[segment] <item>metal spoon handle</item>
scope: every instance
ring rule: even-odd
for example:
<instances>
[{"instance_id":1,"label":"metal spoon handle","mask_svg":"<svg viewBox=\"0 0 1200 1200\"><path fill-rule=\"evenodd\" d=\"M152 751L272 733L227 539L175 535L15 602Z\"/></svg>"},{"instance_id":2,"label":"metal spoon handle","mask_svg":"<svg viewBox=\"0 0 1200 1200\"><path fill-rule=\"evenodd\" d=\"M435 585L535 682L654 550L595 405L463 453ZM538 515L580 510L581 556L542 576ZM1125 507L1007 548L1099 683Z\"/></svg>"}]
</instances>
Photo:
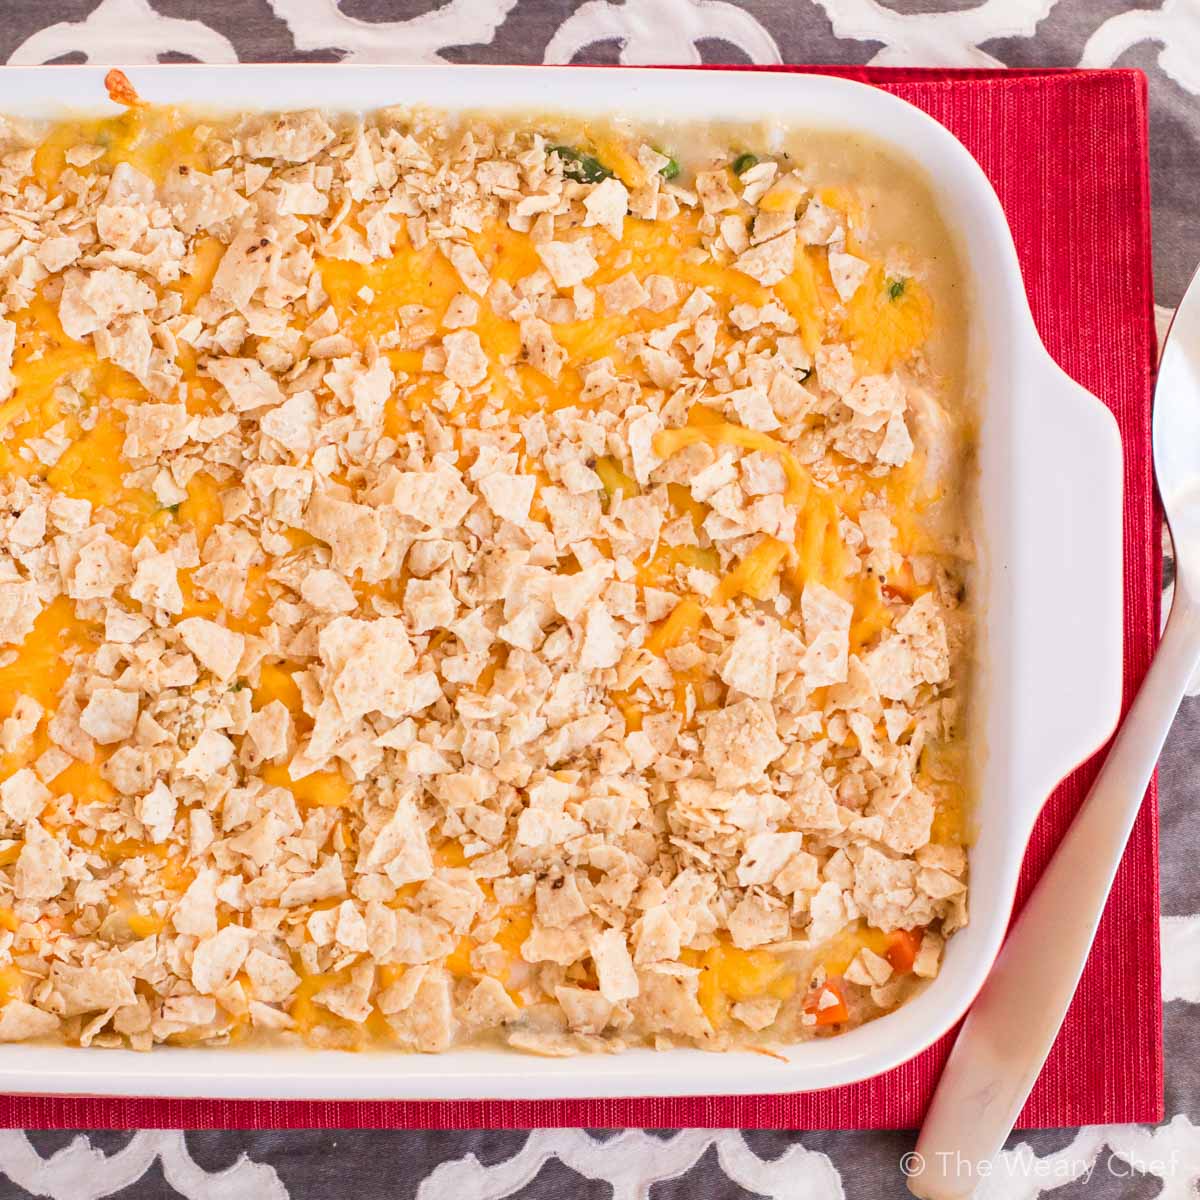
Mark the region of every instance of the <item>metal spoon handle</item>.
<instances>
[{"instance_id":1,"label":"metal spoon handle","mask_svg":"<svg viewBox=\"0 0 1200 1200\"><path fill-rule=\"evenodd\" d=\"M980 1179L978 1164L989 1161L1002 1147L1044 1063L1074 994L1122 855L1161 748L1200 655L1200 610L1177 590L1170 617L1152 666L1093 786L1022 911L959 1034L920 1133L916 1150L925 1166L908 1180L911 1192L924 1200L958 1200L971 1194Z\"/></svg>"}]
</instances>

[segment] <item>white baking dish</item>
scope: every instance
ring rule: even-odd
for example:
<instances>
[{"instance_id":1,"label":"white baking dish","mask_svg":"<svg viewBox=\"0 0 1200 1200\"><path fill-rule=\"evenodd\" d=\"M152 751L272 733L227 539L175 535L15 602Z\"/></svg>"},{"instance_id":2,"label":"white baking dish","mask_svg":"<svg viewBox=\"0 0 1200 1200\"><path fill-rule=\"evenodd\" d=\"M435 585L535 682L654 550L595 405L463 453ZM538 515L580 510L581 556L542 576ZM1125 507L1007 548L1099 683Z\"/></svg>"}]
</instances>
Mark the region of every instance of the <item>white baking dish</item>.
<instances>
[{"instance_id":1,"label":"white baking dish","mask_svg":"<svg viewBox=\"0 0 1200 1200\"><path fill-rule=\"evenodd\" d=\"M755 120L767 115L801 127L831 127L866 133L896 147L924 168L947 223L958 238L972 303L971 372L982 410L979 494L981 669L977 672L976 737L981 748L976 846L971 854L972 923L950 940L942 973L925 992L895 1012L842 1036L796 1045L780 1061L747 1051L718 1055L686 1049L556 1060L474 1048L429 1057L384 1051L358 1054L293 1050L156 1048L152 1053L26 1045L0 1046L0 1091L259 1098L546 1098L801 1091L845 1084L882 1072L915 1055L953 1026L976 994L996 954L1008 923L1018 872L1035 818L1056 781L1105 742L1118 716L1122 677L1122 461L1116 424L1102 404L1070 380L1050 359L1033 326L1009 229L995 194L973 158L951 134L919 110L870 86L820 76L612 69L292 65L130 68L128 76L145 99L209 108L287 109L313 106L352 111L412 101L448 109L547 109L671 120ZM66 110L108 110L100 67L5 68L0 74L0 112L59 117Z\"/></svg>"}]
</instances>

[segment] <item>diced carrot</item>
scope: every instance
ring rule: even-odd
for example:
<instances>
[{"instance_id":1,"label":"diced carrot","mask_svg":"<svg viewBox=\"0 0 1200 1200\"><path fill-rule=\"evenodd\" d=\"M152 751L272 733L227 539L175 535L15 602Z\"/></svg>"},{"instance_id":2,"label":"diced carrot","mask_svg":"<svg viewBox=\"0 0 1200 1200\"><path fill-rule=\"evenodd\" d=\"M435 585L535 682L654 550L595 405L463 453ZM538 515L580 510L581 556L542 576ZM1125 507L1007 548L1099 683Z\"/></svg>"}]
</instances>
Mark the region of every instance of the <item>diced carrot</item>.
<instances>
[{"instance_id":1,"label":"diced carrot","mask_svg":"<svg viewBox=\"0 0 1200 1200\"><path fill-rule=\"evenodd\" d=\"M906 973L911 971L921 944L924 930L919 927L911 930L895 930L888 935L888 944L884 955L896 973Z\"/></svg>"},{"instance_id":2,"label":"diced carrot","mask_svg":"<svg viewBox=\"0 0 1200 1200\"><path fill-rule=\"evenodd\" d=\"M145 102L141 99L136 90L123 71L117 68L111 68L105 76L104 83L111 101L127 107L142 106Z\"/></svg>"},{"instance_id":3,"label":"diced carrot","mask_svg":"<svg viewBox=\"0 0 1200 1200\"><path fill-rule=\"evenodd\" d=\"M830 976L821 988L815 991L805 1003L805 1011L815 1016L817 1026L825 1026L843 1023L849 1019L849 1011L845 995L843 983L839 976ZM834 1002L830 1002L829 996L833 997Z\"/></svg>"}]
</instances>

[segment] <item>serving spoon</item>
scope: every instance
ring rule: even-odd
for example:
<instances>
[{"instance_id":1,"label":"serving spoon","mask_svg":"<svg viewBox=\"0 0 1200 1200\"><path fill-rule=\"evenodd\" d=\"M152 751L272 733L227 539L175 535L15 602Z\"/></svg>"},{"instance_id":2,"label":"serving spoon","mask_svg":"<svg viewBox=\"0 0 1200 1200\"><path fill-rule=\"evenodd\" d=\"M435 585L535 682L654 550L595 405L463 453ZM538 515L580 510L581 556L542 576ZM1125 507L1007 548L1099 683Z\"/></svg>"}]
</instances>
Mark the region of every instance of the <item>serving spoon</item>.
<instances>
[{"instance_id":1,"label":"serving spoon","mask_svg":"<svg viewBox=\"0 0 1200 1200\"><path fill-rule=\"evenodd\" d=\"M1118 866L1166 736L1200 656L1200 270L1191 281L1168 332L1154 395L1153 454L1157 482L1175 547L1175 587L1169 618L1152 665L1089 793L1020 914L958 1036L918 1137L916 1152L903 1159L910 1191L923 1200L960 1200L971 1195L1005 1141L1049 1053L1077 987Z\"/></svg>"}]
</instances>

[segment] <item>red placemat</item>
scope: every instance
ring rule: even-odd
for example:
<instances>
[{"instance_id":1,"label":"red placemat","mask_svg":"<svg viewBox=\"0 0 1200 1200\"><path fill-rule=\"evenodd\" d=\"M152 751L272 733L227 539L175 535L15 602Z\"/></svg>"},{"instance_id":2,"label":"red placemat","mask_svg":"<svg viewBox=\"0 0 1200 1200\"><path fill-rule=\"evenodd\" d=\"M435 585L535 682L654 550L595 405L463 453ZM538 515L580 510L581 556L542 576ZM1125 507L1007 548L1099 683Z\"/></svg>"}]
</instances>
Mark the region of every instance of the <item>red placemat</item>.
<instances>
[{"instance_id":1,"label":"red placemat","mask_svg":"<svg viewBox=\"0 0 1200 1200\"><path fill-rule=\"evenodd\" d=\"M1145 79L1136 71L960 71L854 68L786 68L841 75L878 85L927 111L963 140L991 178L1011 223L1036 323L1051 353L1073 377L1109 404L1119 422L1125 449L1125 704L1129 702L1149 663L1159 630L1160 526L1150 455L1150 398L1155 364ZM887 1074L854 1086L797 1095L598 1101L403 1103L249 1102L0 1097L0 1126L23 1128L202 1128L754 1127L851 1129L912 1127L920 1122L953 1039L951 1034L926 1052ZM1023 1128L1160 1120L1163 1114L1156 795L1152 784L1120 870L1093 952L1062 1032L1017 1124ZM1018 899L1025 897L1094 776L1098 759L1076 770L1056 791L1035 829Z\"/></svg>"}]
</instances>

